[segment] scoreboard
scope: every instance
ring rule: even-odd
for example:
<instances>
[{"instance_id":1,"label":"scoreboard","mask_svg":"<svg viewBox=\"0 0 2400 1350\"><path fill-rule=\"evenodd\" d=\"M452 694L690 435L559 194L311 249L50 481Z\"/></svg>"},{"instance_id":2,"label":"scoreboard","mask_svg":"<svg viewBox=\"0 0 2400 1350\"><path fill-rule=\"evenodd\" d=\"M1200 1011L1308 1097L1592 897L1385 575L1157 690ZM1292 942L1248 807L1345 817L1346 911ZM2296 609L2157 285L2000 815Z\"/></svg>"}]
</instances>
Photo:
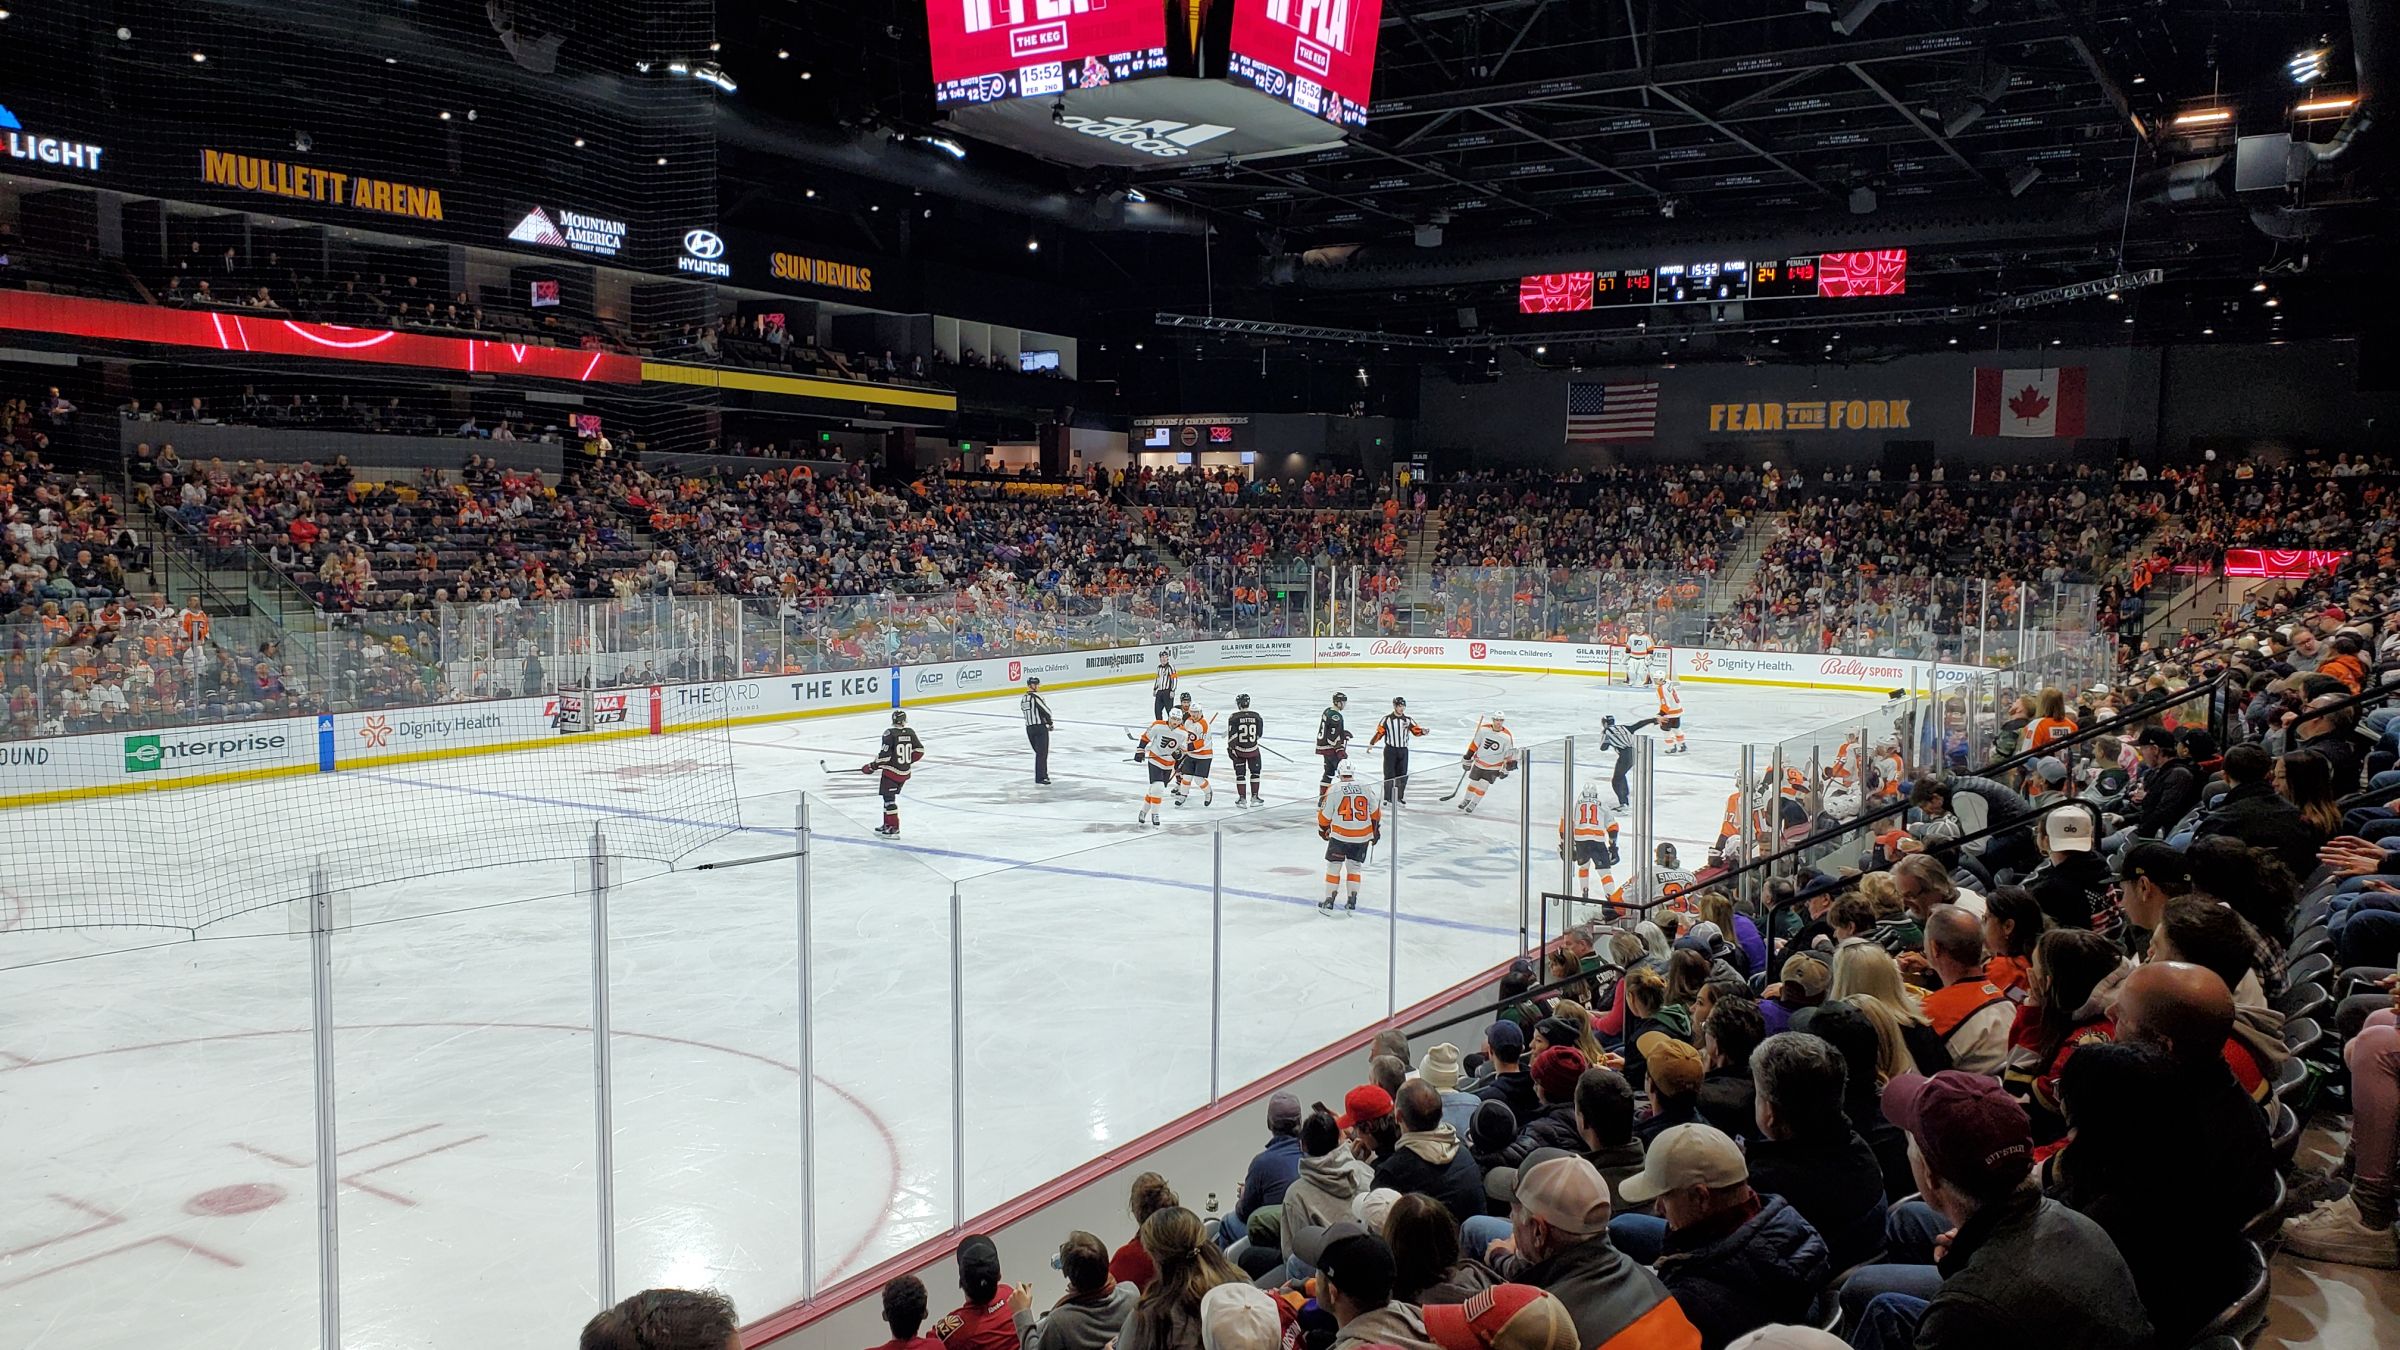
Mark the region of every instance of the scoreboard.
<instances>
[{"instance_id":1,"label":"scoreboard","mask_svg":"<svg viewBox=\"0 0 2400 1350\"><path fill-rule=\"evenodd\" d=\"M1906 293L1907 250L1876 251L1811 254L1767 259L1715 258L1662 263L1654 267L1545 274L1520 278L1519 312L1523 314L1579 312L1630 305L1897 295Z\"/></svg>"}]
</instances>

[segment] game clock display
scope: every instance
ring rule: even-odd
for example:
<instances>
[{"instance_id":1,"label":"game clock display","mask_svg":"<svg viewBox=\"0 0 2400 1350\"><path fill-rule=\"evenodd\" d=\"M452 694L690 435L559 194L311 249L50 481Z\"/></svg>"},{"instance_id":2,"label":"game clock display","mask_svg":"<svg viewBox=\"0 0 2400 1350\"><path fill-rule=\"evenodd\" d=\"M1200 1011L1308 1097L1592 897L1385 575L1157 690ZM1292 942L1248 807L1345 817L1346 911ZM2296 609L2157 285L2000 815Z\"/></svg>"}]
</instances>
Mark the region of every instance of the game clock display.
<instances>
[{"instance_id":1,"label":"game clock display","mask_svg":"<svg viewBox=\"0 0 2400 1350\"><path fill-rule=\"evenodd\" d=\"M1383 0L1234 0L1227 76L1339 127L1365 126Z\"/></svg>"},{"instance_id":2,"label":"game clock display","mask_svg":"<svg viewBox=\"0 0 2400 1350\"><path fill-rule=\"evenodd\" d=\"M931 73L937 105L990 103L1015 98L1049 97L1161 72L1167 69L1165 7L1100 0L927 0Z\"/></svg>"}]
</instances>

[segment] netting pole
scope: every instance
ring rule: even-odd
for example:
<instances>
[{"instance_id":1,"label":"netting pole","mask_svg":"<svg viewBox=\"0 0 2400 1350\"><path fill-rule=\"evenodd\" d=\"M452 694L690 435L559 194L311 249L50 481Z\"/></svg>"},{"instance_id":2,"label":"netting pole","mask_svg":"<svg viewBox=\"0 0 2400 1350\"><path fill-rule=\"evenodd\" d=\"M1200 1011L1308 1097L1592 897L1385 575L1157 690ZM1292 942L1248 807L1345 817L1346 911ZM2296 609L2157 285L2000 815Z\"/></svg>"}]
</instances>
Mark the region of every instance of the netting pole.
<instances>
[{"instance_id":1,"label":"netting pole","mask_svg":"<svg viewBox=\"0 0 2400 1350\"><path fill-rule=\"evenodd\" d=\"M1214 1104L1221 1099L1221 1069L1224 925L1223 918L1223 824L1219 821L1212 829L1212 868L1211 983L1209 1061L1210 1103Z\"/></svg>"},{"instance_id":2,"label":"netting pole","mask_svg":"<svg viewBox=\"0 0 2400 1350\"><path fill-rule=\"evenodd\" d=\"M1387 845L1388 894L1387 899L1387 1021L1397 1016L1398 895L1399 867L1398 837L1400 812L1387 812L1387 825L1391 832Z\"/></svg>"},{"instance_id":3,"label":"netting pole","mask_svg":"<svg viewBox=\"0 0 2400 1350\"><path fill-rule=\"evenodd\" d=\"M1756 746L1745 743L1741 749L1735 798L1742 863L1746 865L1758 857L1756 830L1756 811L1752 804L1756 794ZM1746 870L1741 875L1739 898L1746 902L1754 899L1756 891L1755 872Z\"/></svg>"},{"instance_id":4,"label":"netting pole","mask_svg":"<svg viewBox=\"0 0 2400 1350\"><path fill-rule=\"evenodd\" d=\"M1633 876L1639 879L1634 899L1645 902L1654 899L1655 878L1648 861L1654 856L1656 842L1654 836L1655 742L1645 738L1640 742L1633 781L1633 837L1636 859L1632 865Z\"/></svg>"},{"instance_id":5,"label":"netting pole","mask_svg":"<svg viewBox=\"0 0 2400 1350\"><path fill-rule=\"evenodd\" d=\"M341 1186L335 1112L332 983L333 902L327 869L320 858L311 874L310 919L314 1064L318 1238L320 1277L320 1335L322 1350L341 1350L338 1199Z\"/></svg>"},{"instance_id":6,"label":"netting pole","mask_svg":"<svg viewBox=\"0 0 2400 1350\"><path fill-rule=\"evenodd\" d=\"M1563 742L1562 767L1562 813L1559 855L1560 863L1560 895L1575 894L1574 879L1575 865L1574 856L1576 827L1579 823L1580 806L1576 794L1575 771L1576 763L1573 738L1569 737ZM1562 902L1562 930L1571 924L1571 902Z\"/></svg>"},{"instance_id":7,"label":"netting pole","mask_svg":"<svg viewBox=\"0 0 2400 1350\"><path fill-rule=\"evenodd\" d=\"M963 969L963 906L959 884L954 881L951 886L950 903L951 948L950 952L952 1109L953 1231L963 1228L966 1200L964 1131L965 1127L964 1076L965 1054Z\"/></svg>"},{"instance_id":8,"label":"netting pole","mask_svg":"<svg viewBox=\"0 0 2400 1350\"><path fill-rule=\"evenodd\" d=\"M1534 758L1529 750L1523 750L1519 776L1520 782L1520 831L1518 865L1518 879L1521 911L1533 903L1530 875L1532 785ZM1547 906L1543 905L1539 927L1542 947L1547 947Z\"/></svg>"},{"instance_id":9,"label":"netting pole","mask_svg":"<svg viewBox=\"0 0 2400 1350\"><path fill-rule=\"evenodd\" d=\"M795 809L795 837L797 885L797 981L799 1040L801 1151L801 1200L803 1301L813 1300L816 1293L816 1246L815 1167L812 974L813 944L812 886L810 856L811 837L808 794L803 792Z\"/></svg>"},{"instance_id":10,"label":"netting pole","mask_svg":"<svg viewBox=\"0 0 2400 1350\"><path fill-rule=\"evenodd\" d=\"M609 878L605 839L601 827L596 823L590 841L590 888L591 904L595 1152L600 1306L614 1306L613 1109L610 1051L610 991L607 911Z\"/></svg>"},{"instance_id":11,"label":"netting pole","mask_svg":"<svg viewBox=\"0 0 2400 1350\"><path fill-rule=\"evenodd\" d=\"M1312 564L1309 581L1309 608L1308 612L1309 632L1312 638L1318 635L1316 612L1317 590L1317 569Z\"/></svg>"}]
</instances>

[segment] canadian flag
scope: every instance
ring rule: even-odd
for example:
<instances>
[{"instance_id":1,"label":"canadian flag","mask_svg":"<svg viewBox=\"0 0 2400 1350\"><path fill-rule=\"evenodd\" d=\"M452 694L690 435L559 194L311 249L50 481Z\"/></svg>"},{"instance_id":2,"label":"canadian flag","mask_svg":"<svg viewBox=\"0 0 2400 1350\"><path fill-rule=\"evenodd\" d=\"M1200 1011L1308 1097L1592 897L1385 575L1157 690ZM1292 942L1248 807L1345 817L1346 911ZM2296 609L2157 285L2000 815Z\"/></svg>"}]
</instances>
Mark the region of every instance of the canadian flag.
<instances>
[{"instance_id":1,"label":"canadian flag","mask_svg":"<svg viewBox=\"0 0 2400 1350\"><path fill-rule=\"evenodd\" d=\"M1975 372L1972 431L1974 435L2025 438L2076 438L2084 435L2086 423L2086 367L2016 369L1977 368Z\"/></svg>"}]
</instances>

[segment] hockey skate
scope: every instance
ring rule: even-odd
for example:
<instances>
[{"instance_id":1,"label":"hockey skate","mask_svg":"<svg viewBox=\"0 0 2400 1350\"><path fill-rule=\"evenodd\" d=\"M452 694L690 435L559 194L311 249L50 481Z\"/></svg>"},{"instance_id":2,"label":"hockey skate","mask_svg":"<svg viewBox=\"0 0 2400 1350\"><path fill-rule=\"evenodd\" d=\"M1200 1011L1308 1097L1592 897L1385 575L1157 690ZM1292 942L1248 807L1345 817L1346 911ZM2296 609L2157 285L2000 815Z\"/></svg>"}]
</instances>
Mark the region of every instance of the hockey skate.
<instances>
[{"instance_id":1,"label":"hockey skate","mask_svg":"<svg viewBox=\"0 0 2400 1350\"><path fill-rule=\"evenodd\" d=\"M1213 806L1213 787L1203 789L1202 797L1203 807Z\"/></svg>"},{"instance_id":2,"label":"hockey skate","mask_svg":"<svg viewBox=\"0 0 2400 1350\"><path fill-rule=\"evenodd\" d=\"M1354 893L1347 897L1345 908L1347 912L1355 913L1357 908L1358 896Z\"/></svg>"},{"instance_id":3,"label":"hockey skate","mask_svg":"<svg viewBox=\"0 0 2400 1350\"><path fill-rule=\"evenodd\" d=\"M896 826L877 825L872 832L879 836L894 837L901 833Z\"/></svg>"},{"instance_id":4,"label":"hockey skate","mask_svg":"<svg viewBox=\"0 0 2400 1350\"><path fill-rule=\"evenodd\" d=\"M1329 895L1319 902L1318 909L1320 913L1329 916L1334 915L1336 911L1334 895Z\"/></svg>"}]
</instances>

